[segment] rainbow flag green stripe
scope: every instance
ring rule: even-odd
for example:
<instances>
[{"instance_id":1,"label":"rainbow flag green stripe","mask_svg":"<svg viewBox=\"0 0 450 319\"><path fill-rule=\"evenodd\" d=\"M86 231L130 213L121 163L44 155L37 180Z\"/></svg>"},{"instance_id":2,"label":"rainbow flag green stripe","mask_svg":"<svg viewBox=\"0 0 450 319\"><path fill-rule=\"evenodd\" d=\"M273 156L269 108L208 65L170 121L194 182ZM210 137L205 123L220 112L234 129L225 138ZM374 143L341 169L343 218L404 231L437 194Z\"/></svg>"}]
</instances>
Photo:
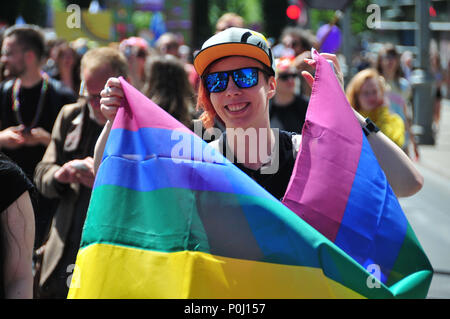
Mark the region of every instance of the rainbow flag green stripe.
<instances>
[{"instance_id":1,"label":"rainbow flag green stripe","mask_svg":"<svg viewBox=\"0 0 450 319\"><path fill-rule=\"evenodd\" d=\"M352 287L355 296L374 298L388 298L393 296L387 287L381 284L379 288L370 288L367 283L371 276L364 269L323 236L281 204L269 199L241 195L184 189L170 188L147 192L141 192L112 185L104 185L95 189L89 212L89 217L85 224L81 252L93 245L113 245L130 248L146 253L156 252L169 254L186 251L205 254L226 260L232 260L236 268L238 263L246 264L254 262L258 265L264 264L266 271L271 267L289 266L290 275L303 277L305 270L322 274L317 278L341 287ZM307 295L311 287L299 286L289 298L297 298ZM223 288L217 298L223 298L237 294ZM184 200L179 202L176 198L191 199L192 209L185 210ZM288 297L284 292L271 289L270 296ZM261 293L247 288L247 298L251 298ZM286 282L280 284L280 289L296 278L288 277ZM345 295L325 295L315 297L343 297ZM117 218L107 218L113 211ZM228 280L232 280L236 274L229 274ZM151 273L159 273L158 269L154 268ZM116 198L124 199L119 202L115 201ZM200 297L196 295L189 295L193 298ZM254 278L256 282L263 278Z\"/></svg>"},{"instance_id":2,"label":"rainbow flag green stripe","mask_svg":"<svg viewBox=\"0 0 450 319\"><path fill-rule=\"evenodd\" d=\"M399 252L398 257L391 271L390 275L386 284L390 287L392 292L399 298L416 298L419 293L423 296L426 296L428 291L433 272L429 261L427 258L423 258L423 255L417 254L417 251L424 251L416 236L410 224L408 222L405 238ZM407 278L404 278L404 273L411 274Z\"/></svg>"},{"instance_id":3,"label":"rainbow flag green stripe","mask_svg":"<svg viewBox=\"0 0 450 319\"><path fill-rule=\"evenodd\" d=\"M421 298L426 296L432 270L427 263L409 226L407 230L407 240L401 242L401 256L392 267L391 276L400 275L396 278L392 277L393 286L388 286L378 273L373 274L344 250L268 193L246 175L225 159L218 160L217 153L122 79L121 81L127 101L126 105L118 111L96 179L69 292L69 298L393 298L398 297ZM183 144L189 146L201 145L201 156L173 153L179 140L172 138L175 130ZM409 255L414 264L407 267L411 272L405 279L405 265L410 247L418 257ZM314 201L325 201L331 208L334 202L326 196L315 196Z\"/></svg>"}]
</instances>

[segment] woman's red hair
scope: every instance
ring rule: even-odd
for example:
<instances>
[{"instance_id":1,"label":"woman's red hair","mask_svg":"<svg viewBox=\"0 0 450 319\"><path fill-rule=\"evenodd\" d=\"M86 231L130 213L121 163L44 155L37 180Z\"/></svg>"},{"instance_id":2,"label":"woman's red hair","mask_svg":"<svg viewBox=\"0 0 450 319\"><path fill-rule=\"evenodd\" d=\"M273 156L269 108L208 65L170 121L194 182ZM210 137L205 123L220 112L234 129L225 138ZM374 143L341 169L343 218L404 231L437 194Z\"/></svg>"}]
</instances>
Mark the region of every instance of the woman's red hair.
<instances>
[{"instance_id":1,"label":"woman's red hair","mask_svg":"<svg viewBox=\"0 0 450 319\"><path fill-rule=\"evenodd\" d=\"M198 92L197 105L197 110L203 110L203 112L200 117L200 119L206 129L210 128L214 126L214 120L216 116L216 113L212 104L210 100L209 93L205 87L203 82L204 81L200 80Z\"/></svg>"}]
</instances>

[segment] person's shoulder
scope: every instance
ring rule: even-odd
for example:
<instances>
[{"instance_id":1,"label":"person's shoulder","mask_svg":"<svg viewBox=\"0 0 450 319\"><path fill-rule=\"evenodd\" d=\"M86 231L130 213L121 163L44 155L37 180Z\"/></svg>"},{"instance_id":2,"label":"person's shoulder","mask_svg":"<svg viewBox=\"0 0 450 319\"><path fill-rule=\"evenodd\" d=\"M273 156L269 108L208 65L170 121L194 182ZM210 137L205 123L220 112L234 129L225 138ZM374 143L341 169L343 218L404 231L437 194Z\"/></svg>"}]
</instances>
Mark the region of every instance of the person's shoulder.
<instances>
[{"instance_id":1,"label":"person's shoulder","mask_svg":"<svg viewBox=\"0 0 450 319\"><path fill-rule=\"evenodd\" d=\"M27 190L31 192L34 190L34 186L30 179L26 175L20 167L11 159L6 155L0 151L0 174L1 184L8 185L8 189L5 189L6 193L2 194L4 196L7 202L9 199L11 204L23 191ZM0 212L4 210L8 205L0 208ZM2 200L2 206L5 205L5 201Z\"/></svg>"},{"instance_id":2,"label":"person's shoulder","mask_svg":"<svg viewBox=\"0 0 450 319\"><path fill-rule=\"evenodd\" d=\"M78 100L77 102L64 105L61 109L60 113L64 114L64 117L75 117L82 112L84 107L85 107L85 103L81 100Z\"/></svg>"},{"instance_id":3,"label":"person's shoulder","mask_svg":"<svg viewBox=\"0 0 450 319\"><path fill-rule=\"evenodd\" d=\"M403 121L402 117L398 114L390 110L391 109L387 106L384 105L376 109L378 110L377 115L378 121L376 122L385 123L391 123L400 121L403 122Z\"/></svg>"},{"instance_id":4,"label":"person's shoulder","mask_svg":"<svg viewBox=\"0 0 450 319\"><path fill-rule=\"evenodd\" d=\"M400 115L396 113L391 112L389 115L389 121L390 121L397 124L398 125L403 125L404 127L404 121Z\"/></svg>"},{"instance_id":5,"label":"person's shoulder","mask_svg":"<svg viewBox=\"0 0 450 319\"><path fill-rule=\"evenodd\" d=\"M14 79L7 79L9 80L5 80L0 83L0 94L3 94L3 92L7 92L8 90L12 90L12 88L14 84Z\"/></svg>"},{"instance_id":6,"label":"person's shoulder","mask_svg":"<svg viewBox=\"0 0 450 319\"><path fill-rule=\"evenodd\" d=\"M398 80L399 83L402 88L410 88L411 84L410 83L406 78L402 77L401 76Z\"/></svg>"}]
</instances>

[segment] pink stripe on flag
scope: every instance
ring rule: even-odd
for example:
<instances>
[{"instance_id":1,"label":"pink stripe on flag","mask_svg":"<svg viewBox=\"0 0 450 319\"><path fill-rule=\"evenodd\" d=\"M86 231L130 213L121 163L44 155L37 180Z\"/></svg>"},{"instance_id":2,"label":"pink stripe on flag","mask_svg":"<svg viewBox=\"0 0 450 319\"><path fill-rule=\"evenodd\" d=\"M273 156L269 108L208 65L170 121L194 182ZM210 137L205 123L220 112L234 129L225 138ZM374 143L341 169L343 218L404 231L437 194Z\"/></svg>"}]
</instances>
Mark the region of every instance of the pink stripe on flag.
<instances>
[{"instance_id":1,"label":"pink stripe on flag","mask_svg":"<svg viewBox=\"0 0 450 319\"><path fill-rule=\"evenodd\" d=\"M302 143L290 182L283 201L284 204L332 241L336 238L351 190L356 171L358 167L362 144L362 130L331 67L327 61L314 50L313 57L316 62L316 72L304 128L302 134Z\"/></svg>"},{"instance_id":2,"label":"pink stripe on flag","mask_svg":"<svg viewBox=\"0 0 450 319\"><path fill-rule=\"evenodd\" d=\"M180 131L187 133L195 134L187 128L168 113L149 99L120 76L120 80L125 96L124 107L119 108L118 113L113 124L112 129L121 128L132 131L136 131L141 128L149 127L154 128L159 128ZM145 107L141 107L146 104L148 105Z\"/></svg>"}]
</instances>

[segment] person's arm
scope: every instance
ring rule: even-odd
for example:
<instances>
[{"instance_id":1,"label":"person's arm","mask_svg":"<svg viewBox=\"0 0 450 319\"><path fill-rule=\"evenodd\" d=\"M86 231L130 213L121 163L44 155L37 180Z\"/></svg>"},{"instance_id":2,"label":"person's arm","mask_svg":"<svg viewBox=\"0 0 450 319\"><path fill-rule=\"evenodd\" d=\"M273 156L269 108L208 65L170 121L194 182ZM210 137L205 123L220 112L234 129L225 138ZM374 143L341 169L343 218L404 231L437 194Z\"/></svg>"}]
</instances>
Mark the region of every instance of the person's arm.
<instances>
[{"instance_id":1,"label":"person's arm","mask_svg":"<svg viewBox=\"0 0 450 319\"><path fill-rule=\"evenodd\" d=\"M24 299L33 298L33 285L32 260L35 232L34 212L28 192L25 192L3 212L1 214L1 222L5 255L4 264L4 272L2 275L4 279L5 289L5 297L9 299Z\"/></svg>"},{"instance_id":2,"label":"person's arm","mask_svg":"<svg viewBox=\"0 0 450 319\"><path fill-rule=\"evenodd\" d=\"M418 192L423 187L423 177L406 154L393 142L380 131L376 133L372 133L368 136L368 140L379 163L386 176L388 181L397 197L404 197L411 196ZM343 78L339 63L336 56L332 54L321 53L325 58L332 61L334 66L337 77L340 83L343 84ZM307 71L303 71L302 75L311 87L315 78ZM353 109L354 112L361 126L365 125L365 118ZM304 61L315 68L315 60L305 59Z\"/></svg>"},{"instance_id":3,"label":"person's arm","mask_svg":"<svg viewBox=\"0 0 450 319\"><path fill-rule=\"evenodd\" d=\"M107 140L112 126L112 122L108 120L103 129L96 143L94 153L94 173L96 176L99 167L101 163L106 143Z\"/></svg>"},{"instance_id":4,"label":"person's arm","mask_svg":"<svg viewBox=\"0 0 450 319\"><path fill-rule=\"evenodd\" d=\"M94 174L96 175L102 159L107 139L111 130L113 122L117 112L118 108L121 107L123 101L124 95L120 82L118 78L110 78L105 85L105 89L101 91L101 110L107 121L97 141L94 152Z\"/></svg>"}]
</instances>

